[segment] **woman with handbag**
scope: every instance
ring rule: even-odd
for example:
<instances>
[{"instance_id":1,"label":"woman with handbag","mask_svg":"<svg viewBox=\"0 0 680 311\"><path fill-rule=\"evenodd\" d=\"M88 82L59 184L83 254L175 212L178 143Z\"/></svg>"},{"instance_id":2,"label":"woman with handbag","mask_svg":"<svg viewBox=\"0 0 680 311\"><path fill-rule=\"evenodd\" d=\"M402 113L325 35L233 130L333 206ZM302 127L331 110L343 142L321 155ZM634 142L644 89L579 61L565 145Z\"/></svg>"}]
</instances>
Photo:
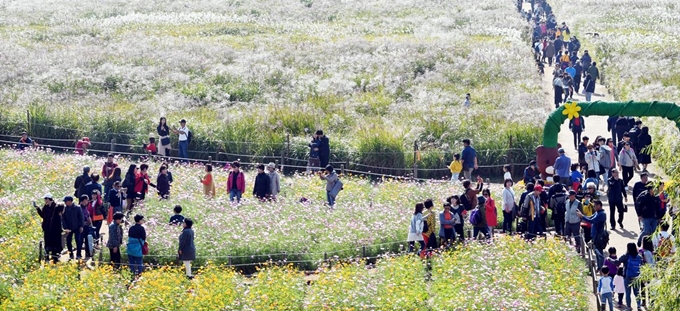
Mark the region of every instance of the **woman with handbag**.
<instances>
[{"instance_id":1,"label":"woman with handbag","mask_svg":"<svg viewBox=\"0 0 680 311\"><path fill-rule=\"evenodd\" d=\"M192 228L193 222L190 218L185 218L183 222L183 230L179 237L178 259L183 262L186 272L187 277L191 279L193 277L191 269L191 262L196 259L196 251L194 241L194 232Z\"/></svg>"},{"instance_id":2,"label":"woman with handbag","mask_svg":"<svg viewBox=\"0 0 680 311\"><path fill-rule=\"evenodd\" d=\"M108 211L104 211L103 206L101 193L97 190L93 190L91 194L91 199L87 207L88 212L91 218L93 229L94 227L93 237L95 241L95 245L98 245L99 238L99 234L104 218L108 213Z\"/></svg>"},{"instance_id":3,"label":"woman with handbag","mask_svg":"<svg viewBox=\"0 0 680 311\"><path fill-rule=\"evenodd\" d=\"M516 212L516 208L515 193L512 187L513 183L512 179L505 179L504 184L504 188L502 194L503 223L503 233L512 233L512 225Z\"/></svg>"},{"instance_id":4,"label":"woman with handbag","mask_svg":"<svg viewBox=\"0 0 680 311\"><path fill-rule=\"evenodd\" d=\"M144 222L144 216L138 214L134 216L135 225L131 226L128 232L127 252L131 271L134 275L138 275L142 273L144 269L143 262L143 255L148 254L148 245L146 242L146 231L142 225Z\"/></svg>"},{"instance_id":5,"label":"woman with handbag","mask_svg":"<svg viewBox=\"0 0 680 311\"><path fill-rule=\"evenodd\" d=\"M162 156L169 157L171 148L171 141L169 137L170 129L167 124L166 118L161 116L159 123L157 127L157 132L160 137L160 142L158 145L158 154Z\"/></svg>"}]
</instances>

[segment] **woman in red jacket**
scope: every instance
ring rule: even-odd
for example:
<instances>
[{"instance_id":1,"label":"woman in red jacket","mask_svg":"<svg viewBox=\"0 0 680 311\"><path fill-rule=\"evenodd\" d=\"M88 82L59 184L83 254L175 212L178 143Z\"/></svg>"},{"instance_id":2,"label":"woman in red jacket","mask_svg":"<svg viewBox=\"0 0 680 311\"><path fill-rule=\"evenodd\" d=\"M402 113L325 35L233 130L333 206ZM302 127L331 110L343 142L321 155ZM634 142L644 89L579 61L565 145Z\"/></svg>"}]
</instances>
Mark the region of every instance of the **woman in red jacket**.
<instances>
[{"instance_id":1,"label":"woman in red jacket","mask_svg":"<svg viewBox=\"0 0 680 311\"><path fill-rule=\"evenodd\" d=\"M495 203L493 199L490 194L490 190L488 188L483 190L482 194L486 200L485 204L486 212L485 214L490 236L493 237L493 230L497 225L497 211Z\"/></svg>"},{"instance_id":2,"label":"woman in red jacket","mask_svg":"<svg viewBox=\"0 0 680 311\"><path fill-rule=\"evenodd\" d=\"M229 173L227 185L227 191L230 195L230 201L234 202L234 198L236 198L237 202L240 202L241 197L245 190L245 178L244 174L240 170L240 164L238 161L234 161L231 166L231 172Z\"/></svg>"},{"instance_id":3,"label":"woman in red jacket","mask_svg":"<svg viewBox=\"0 0 680 311\"><path fill-rule=\"evenodd\" d=\"M104 211L102 210L103 206L101 193L97 190L93 190L91 194L91 199L87 207L88 212L90 216L92 223L95 228L93 236L96 245L98 245L100 231L105 215Z\"/></svg>"},{"instance_id":4,"label":"woman in red jacket","mask_svg":"<svg viewBox=\"0 0 680 311\"><path fill-rule=\"evenodd\" d=\"M139 171L135 175L135 180L134 191L136 195L136 200L144 200L147 192L148 194L148 186L156 187L156 185L151 182L149 177L147 173L148 169L148 164L142 164Z\"/></svg>"}]
</instances>

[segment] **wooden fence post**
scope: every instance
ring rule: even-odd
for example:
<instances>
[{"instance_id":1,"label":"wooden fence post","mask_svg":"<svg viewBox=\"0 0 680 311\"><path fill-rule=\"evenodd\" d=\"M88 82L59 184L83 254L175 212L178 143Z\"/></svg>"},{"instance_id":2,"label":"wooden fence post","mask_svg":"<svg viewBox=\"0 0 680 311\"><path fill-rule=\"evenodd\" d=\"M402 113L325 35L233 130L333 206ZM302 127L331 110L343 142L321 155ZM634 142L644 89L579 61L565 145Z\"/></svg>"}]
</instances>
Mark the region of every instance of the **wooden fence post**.
<instances>
[{"instance_id":1,"label":"wooden fence post","mask_svg":"<svg viewBox=\"0 0 680 311\"><path fill-rule=\"evenodd\" d=\"M212 156L208 156L208 164L212 165Z\"/></svg>"},{"instance_id":2,"label":"wooden fence post","mask_svg":"<svg viewBox=\"0 0 680 311\"><path fill-rule=\"evenodd\" d=\"M509 138L509 141L507 153L507 160L510 166L510 172L514 174L514 162L512 154L513 150L512 151L513 140L511 135Z\"/></svg>"},{"instance_id":3,"label":"wooden fence post","mask_svg":"<svg viewBox=\"0 0 680 311\"><path fill-rule=\"evenodd\" d=\"M418 146L417 141L414 141L414 152L413 157L414 155L413 164L413 178L416 179L418 178L417 171L417 164L418 158L417 160L418 154Z\"/></svg>"},{"instance_id":4,"label":"wooden fence post","mask_svg":"<svg viewBox=\"0 0 680 311\"><path fill-rule=\"evenodd\" d=\"M26 112L27 120L26 129L25 129L27 133L32 134L31 131L32 126L31 125L31 121L30 112L27 108Z\"/></svg>"},{"instance_id":5,"label":"wooden fence post","mask_svg":"<svg viewBox=\"0 0 680 311\"><path fill-rule=\"evenodd\" d=\"M215 155L215 161L218 162L219 162L219 148L220 147L216 148Z\"/></svg>"},{"instance_id":6,"label":"wooden fence post","mask_svg":"<svg viewBox=\"0 0 680 311\"><path fill-rule=\"evenodd\" d=\"M115 138L112 138L110 144L110 150L111 152L115 152L115 140L116 142Z\"/></svg>"},{"instance_id":7,"label":"wooden fence post","mask_svg":"<svg viewBox=\"0 0 680 311\"><path fill-rule=\"evenodd\" d=\"M341 175L343 175L344 177L345 173L345 164L341 164Z\"/></svg>"}]
</instances>

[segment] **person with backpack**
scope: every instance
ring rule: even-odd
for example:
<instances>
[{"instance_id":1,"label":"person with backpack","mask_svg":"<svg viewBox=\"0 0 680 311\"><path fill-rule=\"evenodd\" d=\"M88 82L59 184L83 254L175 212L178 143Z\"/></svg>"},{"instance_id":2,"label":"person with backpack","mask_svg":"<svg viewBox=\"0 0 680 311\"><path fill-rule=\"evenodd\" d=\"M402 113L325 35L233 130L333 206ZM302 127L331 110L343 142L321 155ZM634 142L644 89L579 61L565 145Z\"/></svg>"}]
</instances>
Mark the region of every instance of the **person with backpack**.
<instances>
[{"instance_id":1,"label":"person with backpack","mask_svg":"<svg viewBox=\"0 0 680 311\"><path fill-rule=\"evenodd\" d=\"M490 235L487 221L486 216L486 199L482 196L477 197L477 206L470 212L470 216L469 221L473 227L473 239L478 239L480 233L484 233L485 239L490 239Z\"/></svg>"},{"instance_id":2,"label":"person with backpack","mask_svg":"<svg viewBox=\"0 0 680 311\"><path fill-rule=\"evenodd\" d=\"M624 200L627 204L628 201L627 194L623 180L619 178L619 171L615 169L611 171L612 178L611 176L607 181L607 195L609 203L610 211L610 223L612 230L616 230L615 211L618 211L618 223L622 230L623 228L623 220L626 209L624 205Z\"/></svg>"},{"instance_id":3,"label":"person with backpack","mask_svg":"<svg viewBox=\"0 0 680 311\"><path fill-rule=\"evenodd\" d=\"M676 253L675 239L673 235L669 232L670 226L668 222L662 222L660 226L660 231L654 235L652 241L656 255L662 258L666 258L671 256Z\"/></svg>"},{"instance_id":4,"label":"person with backpack","mask_svg":"<svg viewBox=\"0 0 680 311\"><path fill-rule=\"evenodd\" d=\"M182 159L183 162L187 162L185 161L188 160L188 148L191 138L191 133L186 125L187 121L183 118L180 122L180 127L175 129L173 127L172 132L178 135L178 150L179 154L178 157Z\"/></svg>"},{"instance_id":5,"label":"person with backpack","mask_svg":"<svg viewBox=\"0 0 680 311\"><path fill-rule=\"evenodd\" d=\"M580 232L581 224L581 218L579 217L577 212L584 210L580 201L576 199L576 191L570 190L568 194L568 198L564 201L565 207L565 215L564 238L569 240L572 235L575 240L575 245L578 253L580 252L581 240Z\"/></svg>"},{"instance_id":6,"label":"person with backpack","mask_svg":"<svg viewBox=\"0 0 680 311\"><path fill-rule=\"evenodd\" d=\"M606 214L603 209L603 203L599 200L595 200L594 203L595 213L591 216L585 216L580 211L576 214L584 221L591 224L591 233L593 241L593 246L596 257L597 269L601 269L604 263L604 251L609 241L609 233L606 229Z\"/></svg>"},{"instance_id":7,"label":"person with backpack","mask_svg":"<svg viewBox=\"0 0 680 311\"><path fill-rule=\"evenodd\" d=\"M417 203L413 214L411 220L409 227L409 233L407 239L409 243L409 251L413 251L414 249L415 242L419 242L420 246L419 252L424 251L425 247L425 243L423 237L424 224L423 217L422 213L424 209L424 203Z\"/></svg>"},{"instance_id":8,"label":"person with backpack","mask_svg":"<svg viewBox=\"0 0 680 311\"><path fill-rule=\"evenodd\" d=\"M581 140L581 133L586 130L586 122L582 115L577 117L570 120L569 121L569 128L571 132L574 137L574 149L578 149L578 144Z\"/></svg>"},{"instance_id":9,"label":"person with backpack","mask_svg":"<svg viewBox=\"0 0 680 311\"><path fill-rule=\"evenodd\" d=\"M84 166L82 175L78 176L75 181L74 183L75 193L74 191L75 197L80 198L83 194L87 194L89 195L86 191L86 185L91 182L90 171L90 167L88 166Z\"/></svg>"},{"instance_id":10,"label":"person with backpack","mask_svg":"<svg viewBox=\"0 0 680 311\"><path fill-rule=\"evenodd\" d=\"M660 209L661 205L661 201L655 194L654 185L648 184L645 192L642 192L636 200L636 211L638 216L638 220L642 223L643 228L637 243L641 243L642 236L651 235L655 232L658 225L657 213Z\"/></svg>"},{"instance_id":11,"label":"person with backpack","mask_svg":"<svg viewBox=\"0 0 680 311\"><path fill-rule=\"evenodd\" d=\"M482 191L483 185L483 181L481 177L477 175L477 187L473 189L472 187L471 189L472 183L470 180L464 180L462 184L465 190L463 194L460 197L460 204L463 205L465 211L472 210L477 204L477 195Z\"/></svg>"},{"instance_id":12,"label":"person with backpack","mask_svg":"<svg viewBox=\"0 0 680 311\"><path fill-rule=\"evenodd\" d=\"M536 236L538 231L540 231L541 213L545 212L545 209L542 204L541 195L543 189L541 185L535 185L532 192L527 195L523 202L522 211L522 217L528 221L528 226L526 235L526 239L529 240L534 239Z\"/></svg>"},{"instance_id":13,"label":"person with backpack","mask_svg":"<svg viewBox=\"0 0 680 311\"><path fill-rule=\"evenodd\" d=\"M566 216L566 205L567 197L564 186L561 184L556 184L551 187L551 191L555 187L555 193L550 200L549 207L552 212L551 219L553 220L555 228L555 232L557 236L562 236L564 232Z\"/></svg>"},{"instance_id":14,"label":"person with backpack","mask_svg":"<svg viewBox=\"0 0 680 311\"><path fill-rule=\"evenodd\" d=\"M631 290L635 296L638 310L641 310L640 283L636 281L640 274L641 267L644 263L644 259L640 256L635 243L627 243L627 251L625 255L621 256L617 262L617 265L623 264L624 273L624 281L626 305L630 311L631 309Z\"/></svg>"}]
</instances>

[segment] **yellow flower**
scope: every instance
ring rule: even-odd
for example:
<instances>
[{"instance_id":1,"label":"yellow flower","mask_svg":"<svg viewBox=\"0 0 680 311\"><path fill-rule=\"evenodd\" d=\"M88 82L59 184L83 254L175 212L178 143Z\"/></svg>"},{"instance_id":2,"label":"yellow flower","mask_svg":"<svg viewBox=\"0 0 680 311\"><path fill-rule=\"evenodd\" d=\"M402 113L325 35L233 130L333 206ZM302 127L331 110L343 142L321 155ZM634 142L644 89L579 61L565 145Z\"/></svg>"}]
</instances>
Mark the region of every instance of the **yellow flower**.
<instances>
[{"instance_id":1,"label":"yellow flower","mask_svg":"<svg viewBox=\"0 0 680 311\"><path fill-rule=\"evenodd\" d=\"M564 108L562 112L563 115L567 115L568 119L570 120L576 117L579 117L579 111L581 111L581 108L577 103L573 102L569 102L564 105Z\"/></svg>"}]
</instances>

